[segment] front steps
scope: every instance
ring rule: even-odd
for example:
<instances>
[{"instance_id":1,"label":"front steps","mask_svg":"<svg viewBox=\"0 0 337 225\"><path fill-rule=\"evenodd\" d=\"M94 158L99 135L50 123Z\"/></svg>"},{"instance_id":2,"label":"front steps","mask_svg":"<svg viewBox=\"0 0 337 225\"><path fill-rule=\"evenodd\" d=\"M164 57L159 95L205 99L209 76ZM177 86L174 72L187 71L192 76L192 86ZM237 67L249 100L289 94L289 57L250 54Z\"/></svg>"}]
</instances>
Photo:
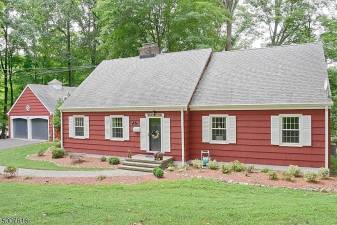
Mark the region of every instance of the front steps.
<instances>
[{"instance_id":1,"label":"front steps","mask_svg":"<svg viewBox=\"0 0 337 225\"><path fill-rule=\"evenodd\" d=\"M136 155L131 158L127 158L121 161L122 165L118 168L126 170L148 172L152 173L153 169L157 167L161 167L161 168L165 169L170 161L174 161L172 157L164 156L163 160L159 161L153 159L155 158L151 155Z\"/></svg>"}]
</instances>

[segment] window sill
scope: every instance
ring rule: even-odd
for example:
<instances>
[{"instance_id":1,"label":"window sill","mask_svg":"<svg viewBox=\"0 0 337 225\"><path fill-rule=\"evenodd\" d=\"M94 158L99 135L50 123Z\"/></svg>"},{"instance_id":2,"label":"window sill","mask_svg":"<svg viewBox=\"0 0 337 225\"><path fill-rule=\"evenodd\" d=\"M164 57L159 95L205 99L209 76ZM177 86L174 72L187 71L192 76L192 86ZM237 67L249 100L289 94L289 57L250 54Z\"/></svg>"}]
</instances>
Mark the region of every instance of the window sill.
<instances>
[{"instance_id":1,"label":"window sill","mask_svg":"<svg viewBox=\"0 0 337 225\"><path fill-rule=\"evenodd\" d=\"M125 139L121 138L111 138L108 140L115 141L125 141Z\"/></svg>"},{"instance_id":2,"label":"window sill","mask_svg":"<svg viewBox=\"0 0 337 225\"><path fill-rule=\"evenodd\" d=\"M88 139L86 137L82 136L75 136L71 138L78 139Z\"/></svg>"},{"instance_id":3,"label":"window sill","mask_svg":"<svg viewBox=\"0 0 337 225\"><path fill-rule=\"evenodd\" d=\"M208 143L212 144L231 144L227 141L219 141L213 140Z\"/></svg>"},{"instance_id":4,"label":"window sill","mask_svg":"<svg viewBox=\"0 0 337 225\"><path fill-rule=\"evenodd\" d=\"M278 146L283 147L303 147L303 145L299 144L300 143L296 144L286 143L282 143Z\"/></svg>"}]
</instances>

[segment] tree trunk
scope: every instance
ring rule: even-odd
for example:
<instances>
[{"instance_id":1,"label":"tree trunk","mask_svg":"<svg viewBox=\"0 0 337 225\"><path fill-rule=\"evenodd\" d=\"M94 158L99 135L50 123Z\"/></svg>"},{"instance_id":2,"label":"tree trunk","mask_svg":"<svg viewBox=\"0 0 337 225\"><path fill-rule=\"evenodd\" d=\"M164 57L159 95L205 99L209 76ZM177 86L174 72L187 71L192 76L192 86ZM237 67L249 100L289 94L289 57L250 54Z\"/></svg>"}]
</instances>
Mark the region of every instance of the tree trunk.
<instances>
[{"instance_id":1,"label":"tree trunk","mask_svg":"<svg viewBox=\"0 0 337 225\"><path fill-rule=\"evenodd\" d=\"M226 42L225 51L230 51L232 48L232 21L227 21L226 29L226 33L227 37L226 38Z\"/></svg>"},{"instance_id":2,"label":"tree trunk","mask_svg":"<svg viewBox=\"0 0 337 225\"><path fill-rule=\"evenodd\" d=\"M6 139L6 134L7 122L6 124L7 118L7 113L8 95L8 46L8 28L6 27L2 30L4 30L5 51L4 58L2 61L2 67L4 75L4 88L3 109L3 113L2 117L3 123L1 127L1 134L0 138L4 139L5 137Z\"/></svg>"}]
</instances>

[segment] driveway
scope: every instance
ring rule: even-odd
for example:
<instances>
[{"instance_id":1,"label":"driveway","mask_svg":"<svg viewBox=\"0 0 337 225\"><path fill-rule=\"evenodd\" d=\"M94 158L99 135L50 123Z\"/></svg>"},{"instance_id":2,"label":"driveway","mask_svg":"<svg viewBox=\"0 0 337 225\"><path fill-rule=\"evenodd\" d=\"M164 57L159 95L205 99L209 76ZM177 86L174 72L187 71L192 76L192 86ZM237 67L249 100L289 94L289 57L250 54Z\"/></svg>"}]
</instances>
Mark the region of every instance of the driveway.
<instances>
[{"instance_id":1,"label":"driveway","mask_svg":"<svg viewBox=\"0 0 337 225\"><path fill-rule=\"evenodd\" d=\"M0 139L0 151L5 149L18 147L32 144L37 143L43 142L45 141L37 140L30 140L12 139Z\"/></svg>"}]
</instances>

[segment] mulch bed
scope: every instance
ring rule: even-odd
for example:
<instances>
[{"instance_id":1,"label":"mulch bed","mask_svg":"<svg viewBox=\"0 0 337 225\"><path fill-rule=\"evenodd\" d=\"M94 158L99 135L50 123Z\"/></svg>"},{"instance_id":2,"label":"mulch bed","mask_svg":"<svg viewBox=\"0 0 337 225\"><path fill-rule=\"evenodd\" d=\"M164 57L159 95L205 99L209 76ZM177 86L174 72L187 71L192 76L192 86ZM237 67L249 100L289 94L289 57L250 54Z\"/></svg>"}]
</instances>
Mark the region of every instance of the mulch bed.
<instances>
[{"instance_id":1,"label":"mulch bed","mask_svg":"<svg viewBox=\"0 0 337 225\"><path fill-rule=\"evenodd\" d=\"M85 168L92 168L107 169L111 169L118 168L118 166L110 165L107 161L103 162L97 157L90 157L89 155L83 154L83 161L79 163L74 163L70 156L70 155L74 153L70 153L63 158L55 159L52 158L52 154L51 150L47 150L44 154L43 156L39 156L36 154L27 156L27 159L39 161L46 161L54 163L59 166L64 167Z\"/></svg>"},{"instance_id":2,"label":"mulch bed","mask_svg":"<svg viewBox=\"0 0 337 225\"><path fill-rule=\"evenodd\" d=\"M191 168L184 170L166 171L164 177L160 180L175 180L197 178L202 178L213 179L228 183L237 183L251 185L273 187L282 187L296 189L300 189L325 192L337 192L337 177L332 177L327 180L321 180L316 183L308 183L302 178L295 178L293 182L283 180L281 171L278 175L279 180L269 180L268 174L258 172L250 173L246 176L245 172L233 172L229 174L224 174L219 170L216 171L207 169L196 169ZM95 178L49 178L27 177L16 177L8 179L1 176L0 178L0 182L14 182L40 184L79 184L83 185L108 184L135 184L158 180L158 179L151 174L143 176L129 176L107 177L102 180Z\"/></svg>"}]
</instances>

